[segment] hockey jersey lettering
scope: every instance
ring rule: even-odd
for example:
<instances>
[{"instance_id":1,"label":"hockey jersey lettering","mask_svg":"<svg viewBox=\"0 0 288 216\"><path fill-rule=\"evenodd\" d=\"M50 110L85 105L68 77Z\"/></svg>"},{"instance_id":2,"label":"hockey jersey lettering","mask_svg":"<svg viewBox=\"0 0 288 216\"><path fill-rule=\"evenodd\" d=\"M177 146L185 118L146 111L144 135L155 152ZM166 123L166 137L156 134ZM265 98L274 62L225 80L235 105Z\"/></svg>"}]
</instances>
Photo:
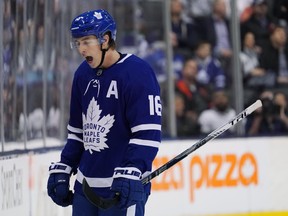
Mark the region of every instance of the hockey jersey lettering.
<instances>
[{"instance_id":1,"label":"hockey jersey lettering","mask_svg":"<svg viewBox=\"0 0 288 216\"><path fill-rule=\"evenodd\" d=\"M101 117L100 116L100 115L102 111L97 103L97 101L93 97L89 104L86 116L83 112L83 136L84 146L86 150L88 149L91 154L95 151L100 151L109 147L106 143L106 138L107 134L110 130L110 129L113 125L114 120L114 116L108 115Z\"/></svg>"},{"instance_id":2,"label":"hockey jersey lettering","mask_svg":"<svg viewBox=\"0 0 288 216\"><path fill-rule=\"evenodd\" d=\"M115 175L120 175L118 174L124 175L128 175L140 177L141 173L136 171L124 170L116 170L114 174Z\"/></svg>"},{"instance_id":3,"label":"hockey jersey lettering","mask_svg":"<svg viewBox=\"0 0 288 216\"><path fill-rule=\"evenodd\" d=\"M84 138L84 141L86 144L87 149L89 145L88 143L93 143L91 144L92 146L94 142L94 144L100 143L100 138L96 137L98 136L91 137L91 135L88 137ZM92 154L92 151L91 152Z\"/></svg>"},{"instance_id":4,"label":"hockey jersey lettering","mask_svg":"<svg viewBox=\"0 0 288 216\"><path fill-rule=\"evenodd\" d=\"M109 87L106 97L109 98L113 95L117 100L118 98L117 83L116 81L112 80Z\"/></svg>"},{"instance_id":5,"label":"hockey jersey lettering","mask_svg":"<svg viewBox=\"0 0 288 216\"><path fill-rule=\"evenodd\" d=\"M161 112L160 89L155 74L149 65L134 55L122 55L120 60L117 63L103 71L102 75L97 76L97 70L90 68L86 61L81 64L75 73L72 88L70 109L71 109L68 129L69 131L67 143L61 155L61 161L68 164L74 168L78 168L77 180L74 187L75 192L82 193L82 181L85 177L95 188L96 192L103 197L111 197L110 185L114 172L114 167L134 167L138 169L140 173L148 173L152 170L151 161L156 157L161 140ZM103 158L111 160L108 163L102 164ZM126 172L127 175L131 174L137 175L136 171L132 173ZM107 187L105 191L103 188Z\"/></svg>"},{"instance_id":6,"label":"hockey jersey lettering","mask_svg":"<svg viewBox=\"0 0 288 216\"><path fill-rule=\"evenodd\" d=\"M102 132L102 134L105 130L105 128L100 125L89 123L85 124L83 127L84 131L88 129L96 130Z\"/></svg>"}]
</instances>

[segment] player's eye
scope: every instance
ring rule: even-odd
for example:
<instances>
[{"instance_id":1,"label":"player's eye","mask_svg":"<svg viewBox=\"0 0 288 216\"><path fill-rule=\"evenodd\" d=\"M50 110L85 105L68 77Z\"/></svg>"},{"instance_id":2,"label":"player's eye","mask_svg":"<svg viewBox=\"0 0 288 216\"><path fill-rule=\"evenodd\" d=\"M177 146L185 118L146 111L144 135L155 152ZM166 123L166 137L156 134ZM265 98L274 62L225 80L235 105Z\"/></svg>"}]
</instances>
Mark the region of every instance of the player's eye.
<instances>
[{"instance_id":1,"label":"player's eye","mask_svg":"<svg viewBox=\"0 0 288 216\"><path fill-rule=\"evenodd\" d=\"M83 43L83 45L87 46L91 44L90 40L84 40Z\"/></svg>"},{"instance_id":2,"label":"player's eye","mask_svg":"<svg viewBox=\"0 0 288 216\"><path fill-rule=\"evenodd\" d=\"M94 38L90 38L92 39L88 39L83 41L83 45L87 46L96 45L98 44L98 40Z\"/></svg>"},{"instance_id":3,"label":"player's eye","mask_svg":"<svg viewBox=\"0 0 288 216\"><path fill-rule=\"evenodd\" d=\"M95 38L88 38L81 41L79 40L71 40L70 45L72 49L74 48L78 49L80 46L84 46L86 47L94 45L98 45L99 43L97 39Z\"/></svg>"},{"instance_id":4,"label":"player's eye","mask_svg":"<svg viewBox=\"0 0 288 216\"><path fill-rule=\"evenodd\" d=\"M89 38L91 39L87 38L89 39L85 39L81 41L77 40L72 40L70 43L71 48L74 49L72 48L77 48L77 49L81 46L85 46L85 47L94 45L98 45L99 43L97 39L95 38Z\"/></svg>"}]
</instances>

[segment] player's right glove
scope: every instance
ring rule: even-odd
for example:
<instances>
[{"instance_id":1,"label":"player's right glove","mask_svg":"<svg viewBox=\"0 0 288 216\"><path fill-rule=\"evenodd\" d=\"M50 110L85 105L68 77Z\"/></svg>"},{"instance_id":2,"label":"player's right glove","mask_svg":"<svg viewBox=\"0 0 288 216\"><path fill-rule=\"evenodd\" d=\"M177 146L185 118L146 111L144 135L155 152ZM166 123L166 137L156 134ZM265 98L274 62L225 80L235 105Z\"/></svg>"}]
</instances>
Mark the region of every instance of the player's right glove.
<instances>
[{"instance_id":1,"label":"player's right glove","mask_svg":"<svg viewBox=\"0 0 288 216\"><path fill-rule=\"evenodd\" d=\"M73 194L71 190L69 190L69 184L72 168L69 166L63 163L58 162L56 163L52 163L49 168L49 177L47 185L48 194L55 203L60 206L65 207L72 204L73 198Z\"/></svg>"}]
</instances>

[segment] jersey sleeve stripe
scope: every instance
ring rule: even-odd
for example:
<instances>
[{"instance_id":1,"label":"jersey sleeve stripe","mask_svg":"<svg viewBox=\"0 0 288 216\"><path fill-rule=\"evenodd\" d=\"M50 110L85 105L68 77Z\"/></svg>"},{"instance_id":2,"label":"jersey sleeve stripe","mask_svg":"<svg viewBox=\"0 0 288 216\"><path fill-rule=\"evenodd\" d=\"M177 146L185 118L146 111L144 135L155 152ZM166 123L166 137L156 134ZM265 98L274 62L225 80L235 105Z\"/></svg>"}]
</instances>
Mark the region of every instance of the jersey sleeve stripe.
<instances>
[{"instance_id":1,"label":"jersey sleeve stripe","mask_svg":"<svg viewBox=\"0 0 288 216\"><path fill-rule=\"evenodd\" d=\"M129 143L130 144L134 144L139 145L152 147L159 148L160 144L160 142L156 141L147 140L139 139L131 139Z\"/></svg>"},{"instance_id":2,"label":"jersey sleeve stripe","mask_svg":"<svg viewBox=\"0 0 288 216\"><path fill-rule=\"evenodd\" d=\"M161 131L161 125L159 124L142 124L131 128L132 133L139 132L137 131L150 130L157 130Z\"/></svg>"},{"instance_id":3,"label":"jersey sleeve stripe","mask_svg":"<svg viewBox=\"0 0 288 216\"><path fill-rule=\"evenodd\" d=\"M81 133L84 131L82 129L73 127L70 125L68 125L67 128L69 131L76 133Z\"/></svg>"},{"instance_id":4,"label":"jersey sleeve stripe","mask_svg":"<svg viewBox=\"0 0 288 216\"><path fill-rule=\"evenodd\" d=\"M68 139L70 139L78 141L83 143L83 140L78 137L74 134L70 134L69 132L68 137Z\"/></svg>"}]
</instances>

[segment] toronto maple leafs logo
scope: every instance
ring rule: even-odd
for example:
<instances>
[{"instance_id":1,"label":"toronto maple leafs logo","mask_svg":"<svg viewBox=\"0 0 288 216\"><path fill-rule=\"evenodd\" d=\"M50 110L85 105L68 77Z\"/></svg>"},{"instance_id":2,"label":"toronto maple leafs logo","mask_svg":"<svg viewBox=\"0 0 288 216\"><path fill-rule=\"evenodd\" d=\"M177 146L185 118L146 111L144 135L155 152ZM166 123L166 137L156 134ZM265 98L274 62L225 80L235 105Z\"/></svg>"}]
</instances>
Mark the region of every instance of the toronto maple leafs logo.
<instances>
[{"instance_id":1,"label":"toronto maple leafs logo","mask_svg":"<svg viewBox=\"0 0 288 216\"><path fill-rule=\"evenodd\" d=\"M75 21L78 21L84 18L83 16L78 16L80 17L75 18Z\"/></svg>"},{"instance_id":2,"label":"toronto maple leafs logo","mask_svg":"<svg viewBox=\"0 0 288 216\"><path fill-rule=\"evenodd\" d=\"M102 19L103 18L101 13L100 12L98 13L99 12L94 12L94 15L92 15L98 19Z\"/></svg>"},{"instance_id":3,"label":"toronto maple leafs logo","mask_svg":"<svg viewBox=\"0 0 288 216\"><path fill-rule=\"evenodd\" d=\"M88 151L92 154L94 150L99 152L104 149L110 147L106 144L107 138L107 134L109 133L110 129L113 125L114 121L115 121L114 116L109 114L101 118L100 115L102 111L97 103L97 101L93 97L89 104L86 115L82 113L83 123L83 132L84 146L85 150L90 150Z\"/></svg>"}]
</instances>

